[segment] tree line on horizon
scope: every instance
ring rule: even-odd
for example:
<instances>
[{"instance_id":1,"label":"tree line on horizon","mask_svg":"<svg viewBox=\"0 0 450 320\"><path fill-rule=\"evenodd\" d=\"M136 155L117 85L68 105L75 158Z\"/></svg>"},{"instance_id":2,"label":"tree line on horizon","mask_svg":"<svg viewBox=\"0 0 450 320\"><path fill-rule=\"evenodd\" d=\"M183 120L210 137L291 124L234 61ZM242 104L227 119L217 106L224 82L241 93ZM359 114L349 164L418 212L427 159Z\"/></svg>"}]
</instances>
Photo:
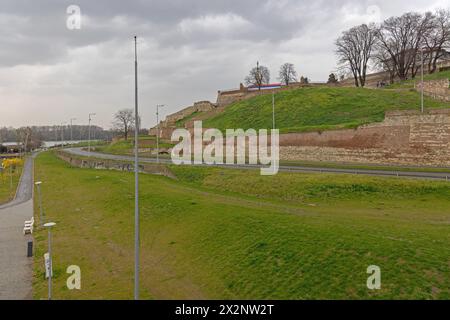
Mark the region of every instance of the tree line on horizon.
<instances>
[{"instance_id":1,"label":"tree line on horizon","mask_svg":"<svg viewBox=\"0 0 450 320\"><path fill-rule=\"evenodd\" d=\"M22 144L23 146L27 145L27 151L34 149L39 148L44 141L69 141L71 138L71 130L70 125L59 126L55 125L53 126L32 126L16 128L10 127L0 127L0 145L5 142L14 142ZM107 140L111 140L116 133L111 130L105 130L99 126L91 125L91 139ZM89 128L88 125L73 125L72 130L72 136L73 140L88 140L88 132Z\"/></svg>"},{"instance_id":2,"label":"tree line on horizon","mask_svg":"<svg viewBox=\"0 0 450 320\"><path fill-rule=\"evenodd\" d=\"M72 140L76 141L83 140L88 140L89 136L89 125L52 125L50 126L30 126L17 128L9 127L0 127L0 144L7 142L14 142L26 145L29 150L39 148L44 141L67 141ZM127 140L130 132L134 131L134 110L125 108L117 111L113 116L112 128L106 130L99 126L91 125L90 130L90 135L91 139L110 141L115 137L122 136ZM149 129L143 128L139 128L139 134L147 134Z\"/></svg>"},{"instance_id":3,"label":"tree line on horizon","mask_svg":"<svg viewBox=\"0 0 450 320\"><path fill-rule=\"evenodd\" d=\"M364 24L350 28L342 33L335 43L339 64L339 69L344 72L349 72L353 77L356 87L365 87L367 71L371 67L381 69L389 74L390 83L394 83L395 77L405 81L408 77L415 78L422 65L422 55L424 62L424 71L426 67L428 73L436 73L438 60L445 56L450 48L450 9L439 9L434 12L419 13L415 12L409 12L397 17L391 17L379 24Z\"/></svg>"},{"instance_id":4,"label":"tree line on horizon","mask_svg":"<svg viewBox=\"0 0 450 320\"><path fill-rule=\"evenodd\" d=\"M256 67L252 68L249 72L245 79L245 84L248 86L253 86L259 89L264 85L270 84L270 71L266 66L260 65L258 61ZM298 76L294 66L292 63L287 62L280 66L278 77L277 79L284 85L288 86L288 85L299 81L305 84L309 83L309 78L302 76L298 80Z\"/></svg>"}]
</instances>

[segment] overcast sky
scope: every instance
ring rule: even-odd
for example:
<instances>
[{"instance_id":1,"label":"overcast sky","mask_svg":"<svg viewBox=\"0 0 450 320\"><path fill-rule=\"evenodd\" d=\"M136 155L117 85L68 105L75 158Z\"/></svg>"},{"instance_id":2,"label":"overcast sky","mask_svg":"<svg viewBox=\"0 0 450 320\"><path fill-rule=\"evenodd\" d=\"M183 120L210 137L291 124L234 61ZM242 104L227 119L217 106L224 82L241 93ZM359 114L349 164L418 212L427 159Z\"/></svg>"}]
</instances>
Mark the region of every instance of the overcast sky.
<instances>
[{"instance_id":1,"label":"overcast sky","mask_svg":"<svg viewBox=\"0 0 450 320\"><path fill-rule=\"evenodd\" d=\"M333 43L342 31L357 24L380 21L394 15L399 15L407 11L423 11L450 7L450 0L313 0L161 0L157 1L125 0L0 0L0 126L47 125L59 124L75 117L78 123L87 123L88 113L96 111L95 124L110 128L113 115L118 109L134 107L134 91L133 35L138 35L139 61L140 108L144 127L155 125L155 104L167 104L163 115L176 111L199 100L216 101L217 90L236 88L257 61L271 69L271 81L277 81L279 66L285 62L292 62L300 75L307 76L314 81L325 81L336 65ZM68 5L78 5L81 10L81 30L71 30L66 27Z\"/></svg>"}]
</instances>

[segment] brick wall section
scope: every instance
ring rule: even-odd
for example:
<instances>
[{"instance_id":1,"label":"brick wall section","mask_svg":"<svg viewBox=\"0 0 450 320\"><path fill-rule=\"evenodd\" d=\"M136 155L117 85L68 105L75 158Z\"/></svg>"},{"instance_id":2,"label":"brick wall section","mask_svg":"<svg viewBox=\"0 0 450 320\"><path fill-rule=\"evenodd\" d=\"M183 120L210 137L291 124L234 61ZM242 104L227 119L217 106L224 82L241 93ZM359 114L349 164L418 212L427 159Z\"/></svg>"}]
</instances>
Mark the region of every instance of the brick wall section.
<instances>
[{"instance_id":1,"label":"brick wall section","mask_svg":"<svg viewBox=\"0 0 450 320\"><path fill-rule=\"evenodd\" d=\"M312 83L307 84L301 83L296 82L288 85L290 86L283 86L280 88L260 90L250 91L245 87L241 85L240 90L218 91L217 101L216 104L219 108L223 108L233 103L240 101L245 100L261 95L265 95L279 92L307 87L314 87L335 86L339 86L339 84Z\"/></svg>"},{"instance_id":2,"label":"brick wall section","mask_svg":"<svg viewBox=\"0 0 450 320\"><path fill-rule=\"evenodd\" d=\"M282 160L296 160L342 162L412 165L433 166L450 166L450 109L441 109L439 110L429 110L425 114L415 111L406 111L388 112L383 122L360 127L354 130L343 130L329 131L322 133L309 133L281 135L280 140L280 156Z\"/></svg>"},{"instance_id":3,"label":"brick wall section","mask_svg":"<svg viewBox=\"0 0 450 320\"><path fill-rule=\"evenodd\" d=\"M366 148L370 147L374 148L393 147L399 147L408 144L410 131L408 126L391 125L387 131L379 128L381 127L362 127L355 129L350 129L327 131L320 133L317 132L284 134L280 136L280 146L312 146L323 147L346 148L354 149L357 148Z\"/></svg>"},{"instance_id":4,"label":"brick wall section","mask_svg":"<svg viewBox=\"0 0 450 320\"><path fill-rule=\"evenodd\" d=\"M450 161L448 152L437 152L433 151L425 152L410 152L410 150L398 149L375 149L371 148L365 149L357 149L318 147L280 147L280 157L285 160L321 161L326 162L348 163L373 164L425 166L450 166Z\"/></svg>"},{"instance_id":5,"label":"brick wall section","mask_svg":"<svg viewBox=\"0 0 450 320\"><path fill-rule=\"evenodd\" d=\"M167 116L165 120L160 122L160 138L165 139L169 139L172 133L176 128L176 122L185 118L191 115L196 112L209 112L214 110L218 107L214 104L208 101L200 101L194 103L194 105L183 109L171 115ZM149 130L149 135L157 135L157 128L155 127Z\"/></svg>"},{"instance_id":6,"label":"brick wall section","mask_svg":"<svg viewBox=\"0 0 450 320\"><path fill-rule=\"evenodd\" d=\"M179 120L180 120L194 113L195 112L206 112L212 110L216 108L216 105L208 101L201 101L199 102L195 102L193 106L188 107L182 110L168 116L167 116L165 121L167 125L174 124Z\"/></svg>"},{"instance_id":7,"label":"brick wall section","mask_svg":"<svg viewBox=\"0 0 450 320\"><path fill-rule=\"evenodd\" d=\"M368 163L402 165L441 166L450 166L450 109L433 109L423 114L418 111L397 111L387 112L383 122L365 125L355 129L336 130L323 132L293 133L280 135L280 160L317 161L355 163ZM169 128L162 128L162 137L170 139L173 129Z\"/></svg>"},{"instance_id":8,"label":"brick wall section","mask_svg":"<svg viewBox=\"0 0 450 320\"><path fill-rule=\"evenodd\" d=\"M449 87L450 83L449 84L449 79L440 79L438 80L434 80L424 81L423 86L424 90L424 94L438 100L445 101L450 101L450 91ZM417 91L420 91L422 87L422 83L418 82L416 86Z\"/></svg>"}]
</instances>

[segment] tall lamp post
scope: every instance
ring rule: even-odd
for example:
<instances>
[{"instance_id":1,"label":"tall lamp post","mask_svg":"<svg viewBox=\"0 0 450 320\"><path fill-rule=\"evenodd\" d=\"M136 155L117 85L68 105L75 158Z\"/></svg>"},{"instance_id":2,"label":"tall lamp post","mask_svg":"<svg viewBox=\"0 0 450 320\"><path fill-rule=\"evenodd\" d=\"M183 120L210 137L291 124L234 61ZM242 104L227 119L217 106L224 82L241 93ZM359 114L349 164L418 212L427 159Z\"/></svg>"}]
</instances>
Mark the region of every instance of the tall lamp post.
<instances>
[{"instance_id":1,"label":"tall lamp post","mask_svg":"<svg viewBox=\"0 0 450 320\"><path fill-rule=\"evenodd\" d=\"M88 132L88 152L90 157L91 145L91 140L90 142L91 136L91 126L92 116L94 116L97 114L93 113L89 113L89 117Z\"/></svg>"},{"instance_id":2,"label":"tall lamp post","mask_svg":"<svg viewBox=\"0 0 450 320\"><path fill-rule=\"evenodd\" d=\"M159 120L159 108L165 107L164 103L156 106L157 125L157 134L156 138L157 148L157 163L159 163L159 137L160 133Z\"/></svg>"},{"instance_id":3,"label":"tall lamp post","mask_svg":"<svg viewBox=\"0 0 450 320\"><path fill-rule=\"evenodd\" d=\"M421 49L421 111L423 114L424 110L424 61L423 50L423 46Z\"/></svg>"},{"instance_id":4,"label":"tall lamp post","mask_svg":"<svg viewBox=\"0 0 450 320\"><path fill-rule=\"evenodd\" d=\"M44 227L48 229L48 247L49 261L49 265L48 284L48 300L51 300L52 296L52 259L51 240L51 228L57 224L53 222L49 222L49 223L44 224Z\"/></svg>"},{"instance_id":5,"label":"tall lamp post","mask_svg":"<svg viewBox=\"0 0 450 320\"><path fill-rule=\"evenodd\" d=\"M66 122L65 124L65 122L60 124L62 125L60 126L61 130L61 146L64 146L64 131Z\"/></svg>"},{"instance_id":6,"label":"tall lamp post","mask_svg":"<svg viewBox=\"0 0 450 320\"><path fill-rule=\"evenodd\" d=\"M70 137L72 143L73 140L73 121L78 120L75 118L71 118L70 121Z\"/></svg>"},{"instance_id":7,"label":"tall lamp post","mask_svg":"<svg viewBox=\"0 0 450 320\"><path fill-rule=\"evenodd\" d=\"M275 130L275 93L273 93L272 96L272 110L273 120L272 118L273 122L272 120L273 124L273 130Z\"/></svg>"},{"instance_id":8,"label":"tall lamp post","mask_svg":"<svg viewBox=\"0 0 450 320\"><path fill-rule=\"evenodd\" d=\"M140 229L139 222L139 168L138 145L139 120L138 107L138 73L137 50L137 38L138 37L134 36L135 62L135 144L134 148L135 164L135 264L134 295L134 299L139 301L139 278L140 244L140 235L139 231Z\"/></svg>"}]
</instances>

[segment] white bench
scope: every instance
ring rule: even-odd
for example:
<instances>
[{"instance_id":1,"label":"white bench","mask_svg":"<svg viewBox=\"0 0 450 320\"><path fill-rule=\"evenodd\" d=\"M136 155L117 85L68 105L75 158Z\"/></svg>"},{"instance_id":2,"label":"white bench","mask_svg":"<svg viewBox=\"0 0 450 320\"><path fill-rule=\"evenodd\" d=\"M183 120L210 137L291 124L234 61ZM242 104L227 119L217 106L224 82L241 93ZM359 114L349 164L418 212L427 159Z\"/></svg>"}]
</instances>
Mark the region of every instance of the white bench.
<instances>
[{"instance_id":1,"label":"white bench","mask_svg":"<svg viewBox=\"0 0 450 320\"><path fill-rule=\"evenodd\" d=\"M30 234L34 233L33 232L34 222L34 217L32 217L31 220L25 221L24 223L23 234L25 235L29 233Z\"/></svg>"}]
</instances>

